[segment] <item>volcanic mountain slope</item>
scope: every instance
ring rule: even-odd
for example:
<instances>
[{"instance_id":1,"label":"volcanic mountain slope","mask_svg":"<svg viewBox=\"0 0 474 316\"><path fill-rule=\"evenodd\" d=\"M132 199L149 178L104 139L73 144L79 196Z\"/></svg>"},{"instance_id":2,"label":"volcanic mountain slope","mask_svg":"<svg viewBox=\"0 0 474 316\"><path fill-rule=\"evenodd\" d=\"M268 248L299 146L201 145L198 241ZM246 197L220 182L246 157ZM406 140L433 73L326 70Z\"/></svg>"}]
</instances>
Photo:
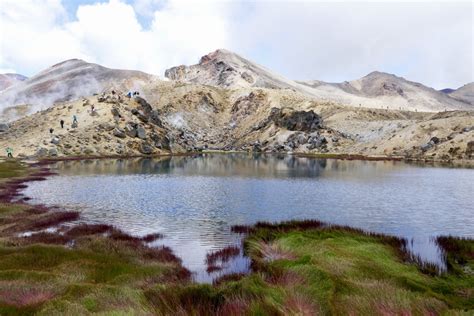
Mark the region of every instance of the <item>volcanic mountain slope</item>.
<instances>
[{"instance_id":1,"label":"volcanic mountain slope","mask_svg":"<svg viewBox=\"0 0 474 316\"><path fill-rule=\"evenodd\" d=\"M3 120L10 120L19 116L37 111L51 106L56 102L75 100L83 96L87 96L107 90L114 89L125 91L129 89L138 89L142 86L156 80L154 76L138 71L110 69L96 64L86 62L76 59L71 59L55 65L20 83L14 85L0 92L0 110Z\"/></svg>"},{"instance_id":2,"label":"volcanic mountain slope","mask_svg":"<svg viewBox=\"0 0 474 316\"><path fill-rule=\"evenodd\" d=\"M474 161L474 116L472 111L451 111L438 113L392 109L348 106L316 97L303 89L329 89L327 93L354 96L362 100L371 100L393 94L400 96L400 91L390 83L397 83L404 79L389 75L374 73L357 81L337 85L318 82L307 83L307 86L283 79L254 64L246 64L244 60L229 52L219 51L204 58L187 73L187 66L167 71L167 77L180 80L162 81L143 73L109 69L77 60L68 61L54 66L21 84L4 91L28 92L25 96L43 99L50 95L51 87L66 85L69 89L62 89L54 95L56 103L46 103L47 109L20 119L8 125L0 124L0 148L13 147L15 155L32 156L100 156L118 155L125 156L190 152L205 150L232 150L261 152L380 155L422 159ZM129 98L125 96L128 89L140 90L140 96ZM78 125L71 123L74 115L78 118ZM65 127L60 129L59 120L66 121ZM24 112L32 111L30 107L25 106ZM403 86L405 95L409 89ZM204 84L198 83L204 78Z\"/></svg>"},{"instance_id":3,"label":"volcanic mountain slope","mask_svg":"<svg viewBox=\"0 0 474 316\"><path fill-rule=\"evenodd\" d=\"M0 74L0 91L2 91L11 86L19 82L21 82L27 79L28 78L20 74L8 73L4 73L6 74Z\"/></svg>"},{"instance_id":4,"label":"volcanic mountain slope","mask_svg":"<svg viewBox=\"0 0 474 316\"><path fill-rule=\"evenodd\" d=\"M330 101L346 105L376 108L427 111L434 112L448 110L472 110L471 105L461 100L456 100L443 93L427 87L419 83L408 81L400 77L380 72L373 72L361 79L342 83L328 83L320 81L293 81L276 74L234 53L221 49L202 57L198 64L190 66L181 65L166 70L165 76L172 80L230 88L255 87L278 89L290 89L319 101Z\"/></svg>"},{"instance_id":5,"label":"volcanic mountain slope","mask_svg":"<svg viewBox=\"0 0 474 316\"><path fill-rule=\"evenodd\" d=\"M313 100L293 91L259 88L244 88L232 90L200 85L158 81L154 84L145 86L140 97L128 98L120 92L111 92L87 97L77 101L59 103L48 109L13 122L7 131L0 134L0 148L13 147L15 155L32 156L80 156L141 155L192 152L203 150L233 150L259 152L347 154L397 156L421 159L474 161L474 117L471 112L458 111L439 113L431 113L351 107ZM78 126L72 124L72 115L78 116ZM59 124L61 119L67 122L63 129Z\"/></svg>"},{"instance_id":6,"label":"volcanic mountain slope","mask_svg":"<svg viewBox=\"0 0 474 316\"><path fill-rule=\"evenodd\" d=\"M469 103L474 106L474 82L471 82L449 93L450 97L461 101Z\"/></svg>"}]
</instances>

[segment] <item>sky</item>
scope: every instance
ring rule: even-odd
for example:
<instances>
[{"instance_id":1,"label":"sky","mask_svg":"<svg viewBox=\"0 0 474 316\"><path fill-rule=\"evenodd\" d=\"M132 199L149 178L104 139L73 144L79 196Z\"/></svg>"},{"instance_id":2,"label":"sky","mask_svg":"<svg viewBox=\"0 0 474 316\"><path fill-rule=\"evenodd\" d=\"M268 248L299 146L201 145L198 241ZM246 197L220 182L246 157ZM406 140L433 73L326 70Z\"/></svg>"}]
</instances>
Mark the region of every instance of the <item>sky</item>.
<instances>
[{"instance_id":1,"label":"sky","mask_svg":"<svg viewBox=\"0 0 474 316\"><path fill-rule=\"evenodd\" d=\"M456 88L474 80L473 44L473 20L474 10L472 2L441 1L437 2L380 1L360 2L350 0L326 2L319 1L263 0L257 1L217 0L0 0L0 73L13 72L31 76L52 65L67 59L78 58L113 68L135 69L162 76L166 69L176 65L197 63L200 57L219 48L225 48L291 79L336 82L355 80L375 70L391 73L439 89L450 87Z\"/></svg>"}]
</instances>

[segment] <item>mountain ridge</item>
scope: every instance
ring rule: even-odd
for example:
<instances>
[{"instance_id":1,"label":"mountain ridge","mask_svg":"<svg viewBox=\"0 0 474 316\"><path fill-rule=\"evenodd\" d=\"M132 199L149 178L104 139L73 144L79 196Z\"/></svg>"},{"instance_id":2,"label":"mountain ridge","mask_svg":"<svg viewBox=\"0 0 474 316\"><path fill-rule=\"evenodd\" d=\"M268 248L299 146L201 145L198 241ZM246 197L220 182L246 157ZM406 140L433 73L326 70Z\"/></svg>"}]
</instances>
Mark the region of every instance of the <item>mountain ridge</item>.
<instances>
[{"instance_id":1,"label":"mountain ridge","mask_svg":"<svg viewBox=\"0 0 474 316\"><path fill-rule=\"evenodd\" d=\"M13 85L0 92L0 112L8 119L16 116L14 107L18 105L23 105L22 109L22 114L29 114L46 108L51 106L57 102L74 100L84 96L92 95L103 91L107 89L136 89L155 80L157 77L140 71L115 69L109 68L93 63L89 63L79 59L69 59L56 64L41 71L37 74L23 81Z\"/></svg>"},{"instance_id":2,"label":"mountain ridge","mask_svg":"<svg viewBox=\"0 0 474 316\"><path fill-rule=\"evenodd\" d=\"M359 79L337 83L328 83L320 80L298 81L287 79L267 69L232 52L223 49L219 49L202 57L197 64L189 66L182 65L165 70L165 77L174 80L197 84L205 84L228 88L255 87L278 89L291 89L309 97L322 101L330 101L346 105L410 110L419 111L471 110L470 104L462 100L452 98L434 89L395 75L378 71L374 71Z\"/></svg>"},{"instance_id":3,"label":"mountain ridge","mask_svg":"<svg viewBox=\"0 0 474 316\"><path fill-rule=\"evenodd\" d=\"M448 110L473 110L474 98L472 91L472 82L448 94L392 74L374 71L359 79L337 83L330 83L318 80L296 81L288 79L233 52L223 49L219 49L201 57L199 63L191 66L182 65L170 68L165 71L165 77L171 80L196 85L208 85L233 90L263 89L280 90L284 93L296 93L313 100L357 107L436 112ZM146 86L160 81L158 77L144 72L133 70L113 69L79 59L70 59L55 64L24 80L16 82L0 92L0 113L3 120L11 120L50 107L57 102L68 101L91 95L115 88L122 91L139 90Z\"/></svg>"}]
</instances>

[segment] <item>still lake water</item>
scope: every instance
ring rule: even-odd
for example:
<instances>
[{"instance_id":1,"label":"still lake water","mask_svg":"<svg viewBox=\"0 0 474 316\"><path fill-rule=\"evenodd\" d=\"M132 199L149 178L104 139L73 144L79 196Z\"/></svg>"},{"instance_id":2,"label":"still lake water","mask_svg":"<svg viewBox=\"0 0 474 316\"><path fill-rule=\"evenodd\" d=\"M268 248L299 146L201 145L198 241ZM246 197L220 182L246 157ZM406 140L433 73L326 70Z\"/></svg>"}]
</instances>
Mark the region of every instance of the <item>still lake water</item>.
<instances>
[{"instance_id":1,"label":"still lake water","mask_svg":"<svg viewBox=\"0 0 474 316\"><path fill-rule=\"evenodd\" d=\"M60 174L42 182L32 182L24 192L35 203L64 206L81 212L82 221L111 224L135 235L143 235L154 232L164 233L165 238L154 243L169 245L188 268L194 272L196 281L209 281L213 277L205 271L205 256L210 251L240 242L240 236L230 232L230 226L237 224L252 224L258 221L278 221L294 219L316 219L330 223L348 225L372 231L402 236L412 240L412 250L426 260L440 262L439 248L430 239L443 233L474 238L474 169L422 167L401 162L379 161L349 161L280 156L233 154L205 154L194 156L147 159L113 159L58 162L52 167ZM248 259L239 256L223 273L248 269Z\"/></svg>"}]
</instances>

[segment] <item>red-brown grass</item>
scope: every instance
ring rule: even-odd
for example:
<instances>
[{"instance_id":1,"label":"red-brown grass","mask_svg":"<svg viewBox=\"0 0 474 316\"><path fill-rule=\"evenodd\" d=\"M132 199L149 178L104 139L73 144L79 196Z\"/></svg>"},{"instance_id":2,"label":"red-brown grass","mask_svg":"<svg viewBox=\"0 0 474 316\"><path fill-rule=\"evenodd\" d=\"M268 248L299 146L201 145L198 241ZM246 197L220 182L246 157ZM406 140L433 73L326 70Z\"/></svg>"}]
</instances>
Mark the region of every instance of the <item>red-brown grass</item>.
<instances>
[{"instance_id":1,"label":"red-brown grass","mask_svg":"<svg viewBox=\"0 0 474 316\"><path fill-rule=\"evenodd\" d=\"M206 269L207 273L211 273L222 270L223 268L224 267L213 264L208 264Z\"/></svg>"},{"instance_id":2,"label":"red-brown grass","mask_svg":"<svg viewBox=\"0 0 474 316\"><path fill-rule=\"evenodd\" d=\"M235 225L231 226L231 231L235 233L243 234L247 234L251 232L252 231L252 227L248 225Z\"/></svg>"},{"instance_id":3,"label":"red-brown grass","mask_svg":"<svg viewBox=\"0 0 474 316\"><path fill-rule=\"evenodd\" d=\"M104 224L82 224L75 226L70 229L65 233L67 236L74 237L84 236L88 235L92 235L103 234L112 230L113 228L112 226Z\"/></svg>"},{"instance_id":4,"label":"red-brown grass","mask_svg":"<svg viewBox=\"0 0 474 316\"><path fill-rule=\"evenodd\" d=\"M177 257L169 247L165 246L155 247L151 248L146 246L142 246L141 249L140 248L143 258L150 260L156 260L162 262L181 263L181 259Z\"/></svg>"},{"instance_id":5,"label":"red-brown grass","mask_svg":"<svg viewBox=\"0 0 474 316\"><path fill-rule=\"evenodd\" d=\"M272 273L267 273L265 279L268 283L281 286L292 286L296 284L300 284L301 285L305 283L307 281L302 276L297 273L290 271L285 271L281 269L274 269L270 272Z\"/></svg>"},{"instance_id":6,"label":"red-brown grass","mask_svg":"<svg viewBox=\"0 0 474 316\"><path fill-rule=\"evenodd\" d=\"M45 181L47 176L55 175L56 173L50 171L49 168L42 168L35 172L30 174L24 177L16 179L13 179L3 184L0 188L0 202L4 202L8 203L12 202L16 199L22 194L19 191L28 187L25 183L35 181Z\"/></svg>"},{"instance_id":7,"label":"red-brown grass","mask_svg":"<svg viewBox=\"0 0 474 316\"><path fill-rule=\"evenodd\" d=\"M70 242L71 238L67 236L56 233L40 232L31 235L29 236L21 237L17 238L22 242L30 244L36 243L51 244L66 244Z\"/></svg>"},{"instance_id":8,"label":"red-brown grass","mask_svg":"<svg viewBox=\"0 0 474 316\"><path fill-rule=\"evenodd\" d=\"M466 265L469 261L474 260L474 243L473 239L469 238L458 237L450 236L439 236L436 238L436 242L443 251L445 260L448 270L453 271L457 270L456 265Z\"/></svg>"},{"instance_id":9,"label":"red-brown grass","mask_svg":"<svg viewBox=\"0 0 474 316\"><path fill-rule=\"evenodd\" d=\"M437 244L447 253L462 253L469 258L474 259L474 248L472 245L472 239L468 238L459 237L451 236L438 236L436 239ZM469 242L471 242L471 246L467 246Z\"/></svg>"},{"instance_id":10,"label":"red-brown grass","mask_svg":"<svg viewBox=\"0 0 474 316\"><path fill-rule=\"evenodd\" d=\"M319 314L318 312L319 308L308 298L302 295L292 295L285 301L284 308L284 314L291 315L311 316L315 316Z\"/></svg>"},{"instance_id":11,"label":"red-brown grass","mask_svg":"<svg viewBox=\"0 0 474 316\"><path fill-rule=\"evenodd\" d=\"M66 212L54 212L40 217L25 227L25 230L39 230L55 226L65 222L74 221L79 218L79 212L68 211Z\"/></svg>"},{"instance_id":12,"label":"red-brown grass","mask_svg":"<svg viewBox=\"0 0 474 316\"><path fill-rule=\"evenodd\" d=\"M140 238L142 241L147 242L151 242L155 241L164 237L161 233L150 233L152 234L148 234Z\"/></svg>"},{"instance_id":13,"label":"red-brown grass","mask_svg":"<svg viewBox=\"0 0 474 316\"><path fill-rule=\"evenodd\" d=\"M51 210L47 207L43 205L36 205L32 206L24 211L28 214L36 215L43 214L44 214L50 211Z\"/></svg>"},{"instance_id":14,"label":"red-brown grass","mask_svg":"<svg viewBox=\"0 0 474 316\"><path fill-rule=\"evenodd\" d=\"M135 242L141 242L141 238L139 237L133 236L122 231L118 229L113 229L110 233L108 237L114 240L124 241Z\"/></svg>"},{"instance_id":15,"label":"red-brown grass","mask_svg":"<svg viewBox=\"0 0 474 316\"><path fill-rule=\"evenodd\" d=\"M4 289L0 290L0 300L3 304L12 306L17 307L21 307L37 305L52 299L55 295L54 291L32 288L11 288L7 290Z\"/></svg>"},{"instance_id":16,"label":"red-brown grass","mask_svg":"<svg viewBox=\"0 0 474 316\"><path fill-rule=\"evenodd\" d=\"M206 259L206 263L209 265L215 264L217 261L226 262L230 260L232 258L239 255L240 251L239 247L233 246L229 246L224 248L207 254Z\"/></svg>"}]
</instances>

